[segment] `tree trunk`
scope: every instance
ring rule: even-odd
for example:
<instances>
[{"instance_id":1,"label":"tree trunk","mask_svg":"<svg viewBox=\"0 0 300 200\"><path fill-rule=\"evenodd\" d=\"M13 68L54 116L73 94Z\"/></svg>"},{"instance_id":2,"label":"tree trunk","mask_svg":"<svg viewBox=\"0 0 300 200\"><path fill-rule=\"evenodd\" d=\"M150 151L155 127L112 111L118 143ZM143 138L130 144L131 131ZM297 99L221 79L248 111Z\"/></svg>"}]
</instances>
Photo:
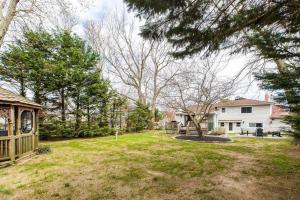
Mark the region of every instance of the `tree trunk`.
<instances>
[{"instance_id":1,"label":"tree trunk","mask_svg":"<svg viewBox=\"0 0 300 200\"><path fill-rule=\"evenodd\" d=\"M39 104L43 104L42 103L41 95L39 91L36 91L34 94L34 101Z\"/></svg>"},{"instance_id":2,"label":"tree trunk","mask_svg":"<svg viewBox=\"0 0 300 200\"><path fill-rule=\"evenodd\" d=\"M281 59L277 59L273 61L276 63L276 64L279 71L280 72L282 72L286 67L286 63Z\"/></svg>"},{"instance_id":3,"label":"tree trunk","mask_svg":"<svg viewBox=\"0 0 300 200\"><path fill-rule=\"evenodd\" d=\"M25 87L24 78L21 78L20 81L20 95L24 97L26 97L26 91Z\"/></svg>"},{"instance_id":4,"label":"tree trunk","mask_svg":"<svg viewBox=\"0 0 300 200\"><path fill-rule=\"evenodd\" d=\"M121 112L122 114L121 109L120 107L119 114L119 128L122 129L122 115Z\"/></svg>"},{"instance_id":5,"label":"tree trunk","mask_svg":"<svg viewBox=\"0 0 300 200\"><path fill-rule=\"evenodd\" d=\"M88 102L87 109L87 114L88 126L89 130L91 128L91 124L90 115L90 107Z\"/></svg>"},{"instance_id":6,"label":"tree trunk","mask_svg":"<svg viewBox=\"0 0 300 200\"><path fill-rule=\"evenodd\" d=\"M203 132L200 124L198 124L197 126L196 124L196 129L199 137L202 138L203 136Z\"/></svg>"},{"instance_id":7,"label":"tree trunk","mask_svg":"<svg viewBox=\"0 0 300 200\"><path fill-rule=\"evenodd\" d=\"M115 104L113 104L112 107L111 120L110 118L111 124L111 128L114 128L115 126Z\"/></svg>"},{"instance_id":8,"label":"tree trunk","mask_svg":"<svg viewBox=\"0 0 300 200\"><path fill-rule=\"evenodd\" d=\"M61 89L61 94L60 92L61 100L61 119L64 124L66 120L66 114L65 99L65 89L63 89L65 88Z\"/></svg>"},{"instance_id":9,"label":"tree trunk","mask_svg":"<svg viewBox=\"0 0 300 200\"><path fill-rule=\"evenodd\" d=\"M145 97L143 93L139 88L138 95L139 100L142 104L146 104L146 102Z\"/></svg>"},{"instance_id":10,"label":"tree trunk","mask_svg":"<svg viewBox=\"0 0 300 200\"><path fill-rule=\"evenodd\" d=\"M150 117L149 128L150 130L154 129L155 119L155 115L156 107L155 102L153 105L152 103Z\"/></svg>"},{"instance_id":11,"label":"tree trunk","mask_svg":"<svg viewBox=\"0 0 300 200\"><path fill-rule=\"evenodd\" d=\"M19 2L19 0L10 0L10 2L6 14L7 12L6 16L3 16L2 4L1 6L0 4L0 47L2 46L4 39L6 33L7 33L9 26L13 19L16 14L16 11L17 5Z\"/></svg>"},{"instance_id":12,"label":"tree trunk","mask_svg":"<svg viewBox=\"0 0 300 200\"><path fill-rule=\"evenodd\" d=\"M76 105L76 112L75 117L76 115L75 119L76 118L75 130L78 130L80 127L80 121L81 123L80 116L80 112L79 114L80 110L80 107L79 98L77 98Z\"/></svg>"},{"instance_id":13,"label":"tree trunk","mask_svg":"<svg viewBox=\"0 0 300 200\"><path fill-rule=\"evenodd\" d=\"M278 73L281 73L285 71L287 67L287 64L283 61L285 60L279 59L274 60L275 64L276 63L278 71L280 72ZM286 99L288 103L289 107L291 104L291 98L297 94L294 94L294 91L291 90L287 88L283 88L285 93Z\"/></svg>"}]
</instances>

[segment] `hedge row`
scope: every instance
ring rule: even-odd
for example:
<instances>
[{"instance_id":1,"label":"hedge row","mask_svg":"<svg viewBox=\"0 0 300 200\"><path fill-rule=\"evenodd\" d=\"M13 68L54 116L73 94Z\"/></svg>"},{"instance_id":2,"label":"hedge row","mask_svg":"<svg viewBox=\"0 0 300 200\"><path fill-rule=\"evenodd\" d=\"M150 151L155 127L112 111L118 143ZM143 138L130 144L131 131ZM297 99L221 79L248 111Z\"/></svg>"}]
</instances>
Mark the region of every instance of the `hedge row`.
<instances>
[{"instance_id":1,"label":"hedge row","mask_svg":"<svg viewBox=\"0 0 300 200\"><path fill-rule=\"evenodd\" d=\"M97 128L90 129L86 128L82 128L78 130L74 130L74 128L63 127L59 125L49 124L45 125L45 124L41 126L40 131L40 139L45 140L53 138L78 138L97 137L102 137L106 136L113 135L115 134L115 130L109 127Z\"/></svg>"}]
</instances>

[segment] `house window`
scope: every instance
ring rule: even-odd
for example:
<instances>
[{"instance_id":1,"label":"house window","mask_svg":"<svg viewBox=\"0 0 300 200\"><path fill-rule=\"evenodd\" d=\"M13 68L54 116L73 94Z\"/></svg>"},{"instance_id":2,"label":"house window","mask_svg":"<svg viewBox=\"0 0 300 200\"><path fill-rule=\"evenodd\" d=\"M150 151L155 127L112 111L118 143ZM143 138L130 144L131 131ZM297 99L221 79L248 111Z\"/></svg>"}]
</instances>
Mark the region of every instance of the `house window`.
<instances>
[{"instance_id":1,"label":"house window","mask_svg":"<svg viewBox=\"0 0 300 200\"><path fill-rule=\"evenodd\" d=\"M238 127L242 126L241 125L241 122L237 122L236 125Z\"/></svg>"},{"instance_id":2,"label":"house window","mask_svg":"<svg viewBox=\"0 0 300 200\"><path fill-rule=\"evenodd\" d=\"M224 122L222 122L220 123L221 127L224 127Z\"/></svg>"},{"instance_id":3,"label":"house window","mask_svg":"<svg viewBox=\"0 0 300 200\"><path fill-rule=\"evenodd\" d=\"M261 127L263 127L263 123L249 123L249 127L263 128Z\"/></svg>"},{"instance_id":4,"label":"house window","mask_svg":"<svg viewBox=\"0 0 300 200\"><path fill-rule=\"evenodd\" d=\"M256 123L256 127L262 128L263 126L263 124L261 123Z\"/></svg>"},{"instance_id":5,"label":"house window","mask_svg":"<svg viewBox=\"0 0 300 200\"><path fill-rule=\"evenodd\" d=\"M252 113L252 107L241 107L241 113Z\"/></svg>"},{"instance_id":6,"label":"house window","mask_svg":"<svg viewBox=\"0 0 300 200\"><path fill-rule=\"evenodd\" d=\"M21 115L21 127L22 133L27 133L31 132L31 131L33 127L33 117L32 112L28 111L23 111Z\"/></svg>"},{"instance_id":7,"label":"house window","mask_svg":"<svg viewBox=\"0 0 300 200\"><path fill-rule=\"evenodd\" d=\"M225 113L226 109L227 108L222 108L222 113Z\"/></svg>"}]
</instances>

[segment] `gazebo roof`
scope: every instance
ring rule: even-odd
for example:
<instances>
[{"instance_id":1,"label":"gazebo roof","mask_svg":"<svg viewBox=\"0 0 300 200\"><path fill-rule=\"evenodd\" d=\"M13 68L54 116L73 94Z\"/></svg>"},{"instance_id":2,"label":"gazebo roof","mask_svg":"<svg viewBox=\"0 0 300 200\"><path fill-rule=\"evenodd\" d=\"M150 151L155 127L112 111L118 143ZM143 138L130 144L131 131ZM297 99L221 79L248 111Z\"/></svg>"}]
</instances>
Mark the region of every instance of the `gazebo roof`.
<instances>
[{"instance_id":1,"label":"gazebo roof","mask_svg":"<svg viewBox=\"0 0 300 200\"><path fill-rule=\"evenodd\" d=\"M36 103L22 96L16 94L8 90L4 89L0 87L0 103L11 104L18 105L22 105L37 108L42 108L42 105Z\"/></svg>"}]
</instances>

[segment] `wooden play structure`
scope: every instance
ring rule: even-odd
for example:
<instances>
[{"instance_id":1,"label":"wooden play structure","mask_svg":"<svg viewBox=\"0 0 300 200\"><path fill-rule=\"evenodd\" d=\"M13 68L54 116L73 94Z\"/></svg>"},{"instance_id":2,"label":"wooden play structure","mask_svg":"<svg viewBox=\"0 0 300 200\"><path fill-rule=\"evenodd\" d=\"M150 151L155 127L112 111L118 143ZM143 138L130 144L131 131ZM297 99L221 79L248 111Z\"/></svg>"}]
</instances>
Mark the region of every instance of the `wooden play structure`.
<instances>
[{"instance_id":1,"label":"wooden play structure","mask_svg":"<svg viewBox=\"0 0 300 200\"><path fill-rule=\"evenodd\" d=\"M192 121L188 121L185 126L182 125L175 121L170 122L166 123L165 127L166 133L173 134L186 134L188 135L194 132L195 134L196 130L196 127ZM207 132L208 130L208 124L207 122L203 122L202 124L201 122L202 131Z\"/></svg>"},{"instance_id":2,"label":"wooden play structure","mask_svg":"<svg viewBox=\"0 0 300 200\"><path fill-rule=\"evenodd\" d=\"M38 119L39 111L42 107L42 106L21 96L15 94L5 89L0 88L0 165L4 163L12 163L33 154L35 149L38 147L38 136L39 138L38 130Z\"/></svg>"}]
</instances>

